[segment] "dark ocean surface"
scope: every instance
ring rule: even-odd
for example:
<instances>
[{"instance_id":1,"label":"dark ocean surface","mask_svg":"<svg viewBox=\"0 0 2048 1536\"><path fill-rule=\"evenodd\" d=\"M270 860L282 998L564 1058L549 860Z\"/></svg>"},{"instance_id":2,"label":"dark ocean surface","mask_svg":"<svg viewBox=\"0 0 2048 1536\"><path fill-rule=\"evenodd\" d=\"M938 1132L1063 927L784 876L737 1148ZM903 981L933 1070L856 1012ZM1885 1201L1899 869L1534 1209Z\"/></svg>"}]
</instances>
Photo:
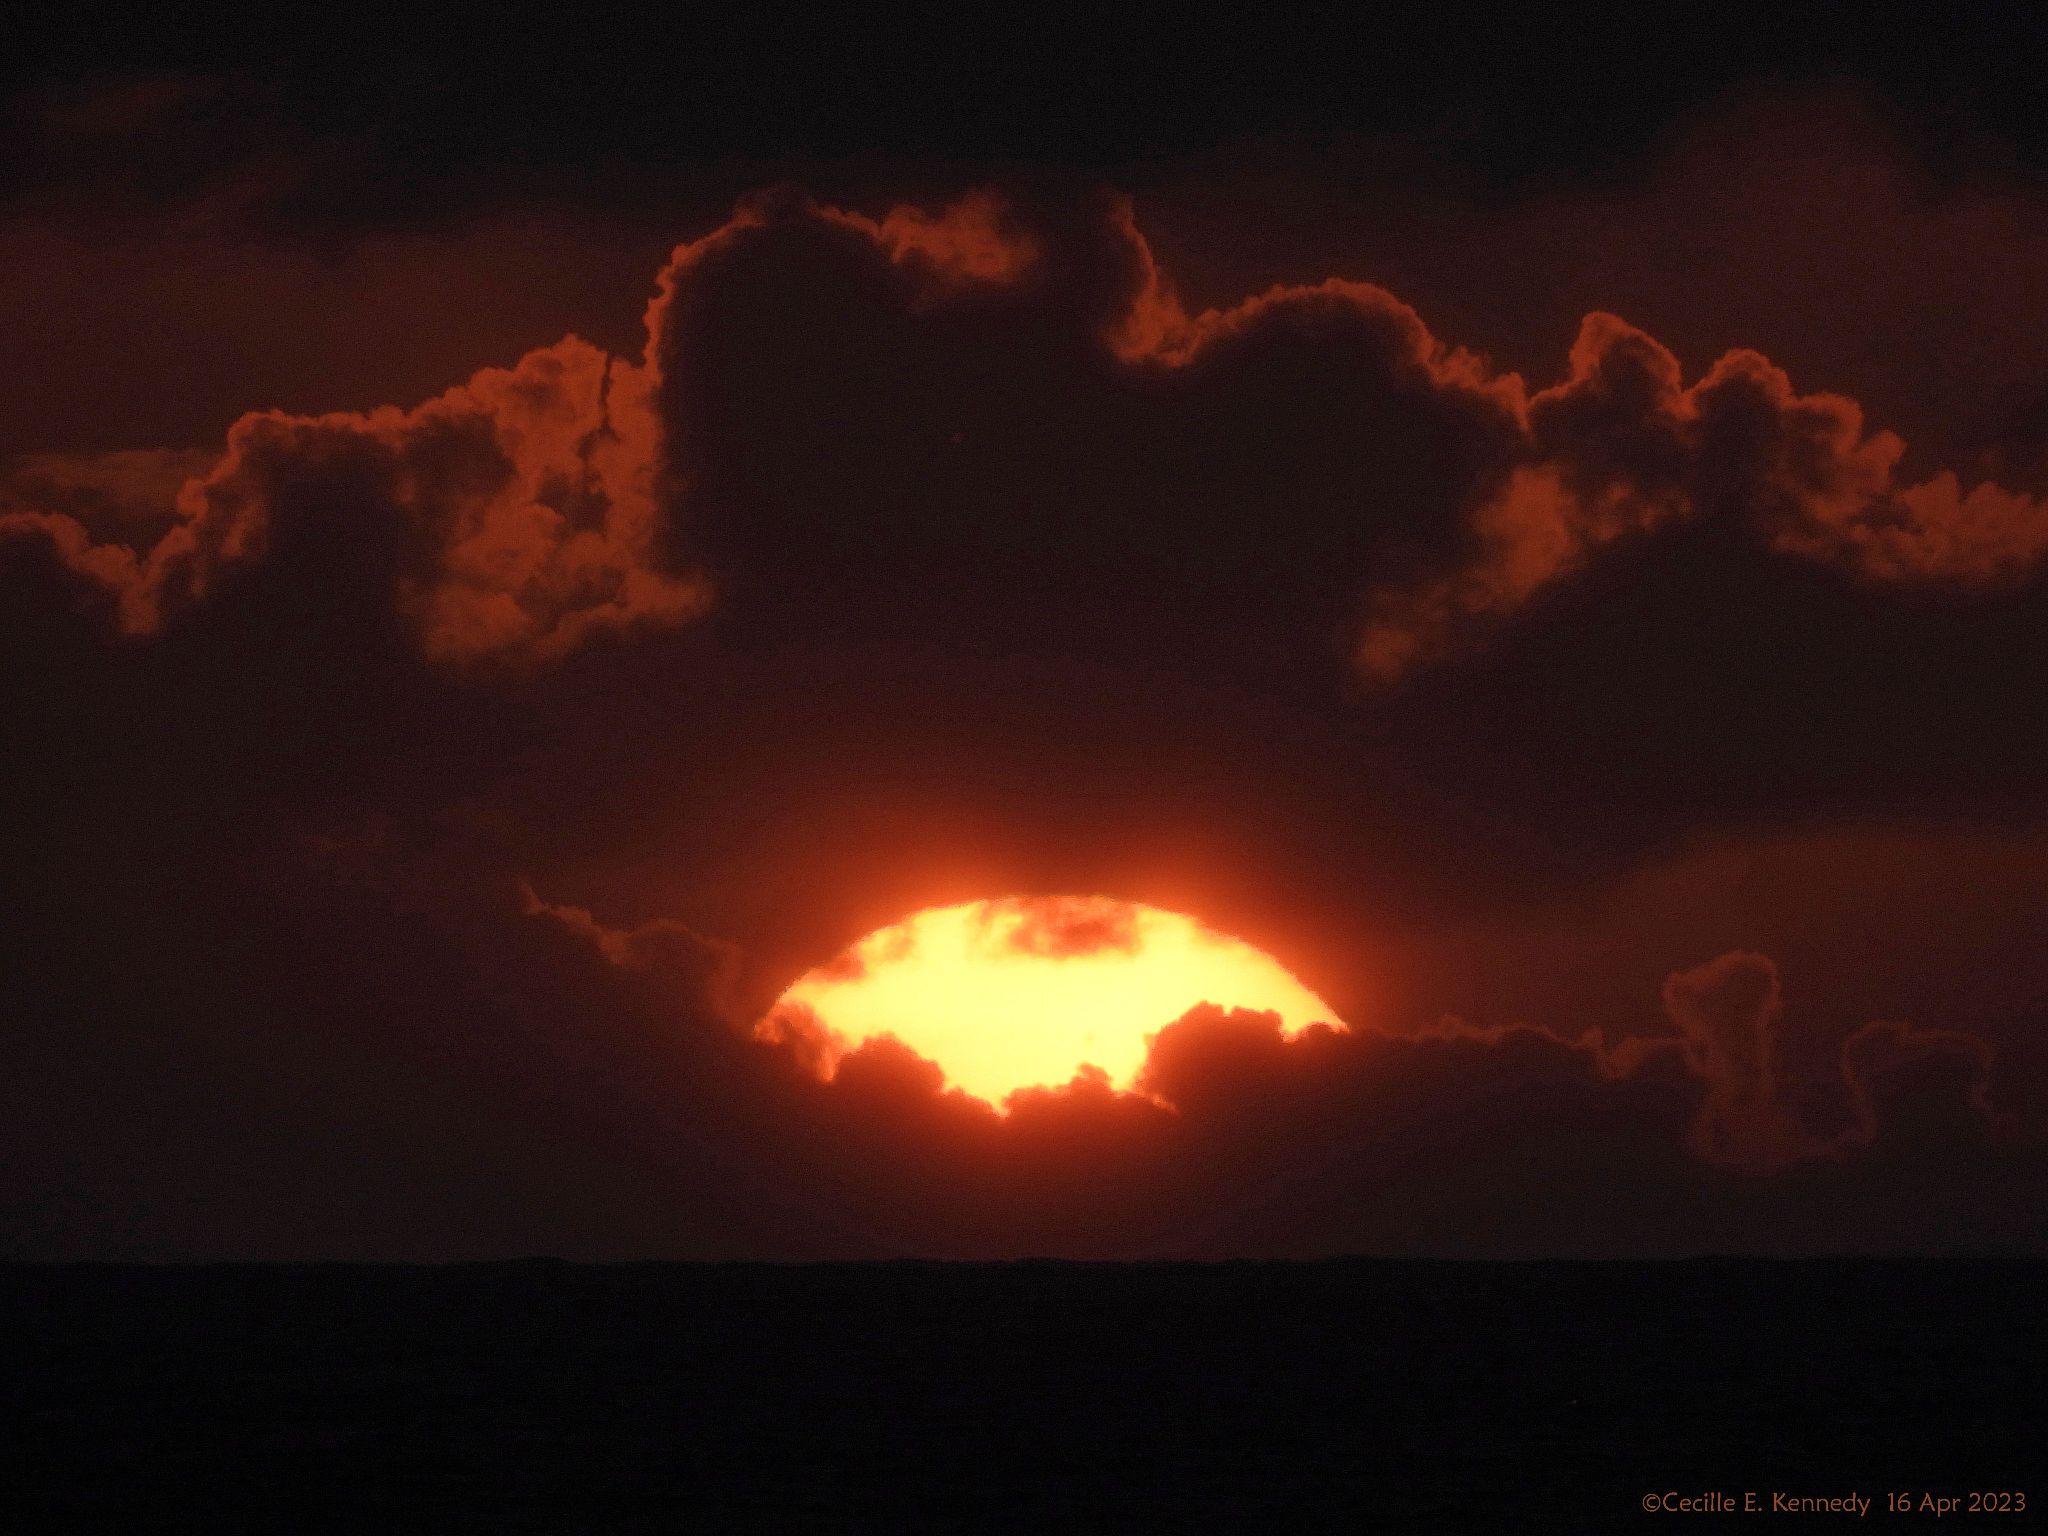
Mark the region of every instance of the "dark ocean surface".
<instances>
[{"instance_id":1,"label":"dark ocean surface","mask_svg":"<svg viewBox=\"0 0 2048 1536\"><path fill-rule=\"evenodd\" d=\"M574 1265L551 1261L452 1266L0 1266L8 1456L0 1523L10 1530L537 1531L1407 1531L1841 1529L1961 1523L1968 1530L2032 1528L2048 1504L2042 1402L2048 1262L2015 1258L1498 1264L1367 1260L1259 1264ZM1772 1512L1773 1496L1870 1499L1870 1512ZM1888 1493L1962 1499L1950 1516L1889 1514ZM1969 1513L1970 1494L2023 1494L2027 1513ZM1665 1494L1733 1504L1732 1513L1642 1508Z\"/></svg>"}]
</instances>

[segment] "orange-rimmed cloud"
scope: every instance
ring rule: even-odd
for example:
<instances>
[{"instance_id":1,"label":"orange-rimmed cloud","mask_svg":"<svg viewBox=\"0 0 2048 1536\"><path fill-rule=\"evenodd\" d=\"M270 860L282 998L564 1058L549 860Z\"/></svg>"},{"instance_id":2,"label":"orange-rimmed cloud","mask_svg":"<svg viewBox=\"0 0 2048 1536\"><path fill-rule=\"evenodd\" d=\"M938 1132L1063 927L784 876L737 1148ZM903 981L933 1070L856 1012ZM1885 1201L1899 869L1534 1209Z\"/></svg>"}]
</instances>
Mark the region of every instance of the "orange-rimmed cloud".
<instances>
[{"instance_id":1,"label":"orange-rimmed cloud","mask_svg":"<svg viewBox=\"0 0 2048 1536\"><path fill-rule=\"evenodd\" d=\"M937 285L1009 281L1032 261L1032 243L1007 231L999 199L975 193L938 215L901 207L876 221L783 193L744 202L721 230L675 249L647 310L648 345L641 361L611 356L574 336L529 353L511 368L486 368L422 406L307 416L252 411L231 426L222 455L144 451L24 461L0 496L0 536L43 537L65 567L111 596L121 632L146 637L214 593L234 567L264 558L285 484L301 471L345 462L357 497L391 505L406 521L392 592L431 661L459 665L491 658L524 665L557 661L597 632L672 627L704 612L712 598L702 574L671 568L664 552L658 342L665 312L697 263L736 234L793 208L861 233L892 261ZM374 519L365 519L365 537L383 537ZM136 537L153 520L161 526L154 539Z\"/></svg>"},{"instance_id":2,"label":"orange-rimmed cloud","mask_svg":"<svg viewBox=\"0 0 2048 1536\"><path fill-rule=\"evenodd\" d=\"M1891 431L1866 432L1861 405L1837 394L1800 395L1782 370L1754 350L1731 349L1689 388L1674 355L1654 338L1611 313L1586 315L1560 383L1532 393L1520 375L1493 371L1480 355L1437 339L1414 310L1379 285L1335 279L1278 287L1228 308L1188 314L1125 203L1112 216L1134 251L1135 290L1128 310L1107 336L1115 355L1131 366L1185 368L1221 343L1255 329L1334 312L1383 332L1389 365L1449 397L1497 406L1505 465L1492 492L1469 508L1465 557L1441 577L1373 590L1353 656L1367 677L1389 682L1453 646L1475 623L1508 615L1609 544L1694 515L1745 517L1768 546L1882 583L1944 586L1967 592L1993 591L2029 580L2048 558L2048 500L1984 480L1966 489L1953 470L1908 483L1897 472L1906 444Z\"/></svg>"},{"instance_id":3,"label":"orange-rimmed cloud","mask_svg":"<svg viewBox=\"0 0 2048 1536\"><path fill-rule=\"evenodd\" d=\"M281 488L311 467L344 465L359 498L377 498L401 513L412 532L396 556L394 600L413 622L428 657L456 664L493 656L528 662L557 659L597 630L674 624L703 611L710 593L699 577L660 569L655 557L657 428L647 371L572 337L529 354L511 369L487 369L423 406L306 417L268 411L245 416L230 429L226 452L205 473L186 479L176 494L172 526L146 548L97 540L74 513L19 509L0 515L0 532L42 533L71 568L109 591L125 634L148 635L213 593L236 566L262 559L278 520ZM374 519L364 519L363 538L387 536Z\"/></svg>"},{"instance_id":4,"label":"orange-rimmed cloud","mask_svg":"<svg viewBox=\"0 0 2048 1536\"><path fill-rule=\"evenodd\" d=\"M1879 1019L1850 1030L1825 1058L1831 1077L1794 1080L1779 1058L1784 996L1777 964L1762 953L1732 951L1666 977L1660 995L1667 1032L1645 1033L1590 1027L1574 1035L1535 1024L1486 1025L1448 1016L1417 1032L1288 1026L1278 1013L1203 1004L1148 1036L1143 1061L1121 1088L1101 1068L1085 1067L1068 1084L1040 1083L1013 1094L1003 1110L948 1086L945 1071L891 1034L852 1043L836 1036L808 1005L780 1002L760 1029L724 1010L725 1023L849 1100L943 1098L954 1110L1031 1135L1034 1124L1099 1110L1124 1120L1154 1114L1217 1126L1259 1122L1286 1138L1321 1128L1348 1137L1391 1133L1393 1127L1358 1122L1357 1109L1393 1060L1444 1056L1429 1072L1428 1101L1406 1105L1404 1115L1425 1118L1459 1102L1455 1052L1498 1057L1511 1076L1531 1049L1545 1060L1574 1062L1596 1082L1621 1087L1663 1068L1694 1084L1693 1105L1680 1133L1686 1150L1703 1164L1759 1178L1817 1162L1841 1162L1876 1143L1886 1126L1885 1103L1900 1083L1948 1074L1959 1079L1963 1112L1986 1132L2010 1137L2021 1127L1991 1102L1993 1045L1972 1032ZM736 953L670 922L613 930L582 909L550 905L522 886L526 913L553 921L621 968L642 971L684 957L681 974L701 975L711 954L723 989L737 963ZM1070 936L1084 953L1116 942L1114 935L1091 930Z\"/></svg>"},{"instance_id":5,"label":"orange-rimmed cloud","mask_svg":"<svg viewBox=\"0 0 2048 1536\"><path fill-rule=\"evenodd\" d=\"M261 558L279 513L280 488L300 467L342 460L404 519L392 592L432 659L455 665L492 658L531 664L557 660L597 633L677 626L706 609L711 585L676 553L687 545L691 490L665 464L665 340L679 302L717 302L714 253L753 260L747 236L774 226L812 224L853 236L906 281L892 301L914 316L959 286L1012 286L1049 256L1063 273L1094 260L1115 275L1046 291L1083 312L1127 384L1217 369L1255 372L1257 391L1318 390L1338 376L1400 406L1397 416L1354 429L1391 438L1349 446L1324 474L1361 528L1423 515L1386 506L1410 481L1377 479L1418 451L1396 437L1412 428L1455 464L1418 459L1411 473L1449 487L1425 515L1452 526L1398 531L1399 559L1357 565L1352 661L1367 678L1390 682L1520 608L1612 544L1706 516L1746 525L1763 546L1877 583L1992 592L2031 579L2048 555L2048 507L2037 495L1944 472L1907 482L1898 436L1866 430L1860 406L1842 395L1799 395L1784 372L1756 352L1731 350L1689 386L1666 346L1611 314L1587 315L1559 383L1540 389L1435 336L1415 311L1383 287L1340 278L1277 287L1232 306L1189 314L1122 199L1085 208L1082 229L1035 228L992 193L972 193L937 215L902 206L874 219L780 189L744 201L717 231L679 247L658 277L641 359L614 358L572 336L412 408L313 416L255 412L232 427L224 456L177 490L167 532L147 543L19 484L0 516L0 532L44 537L67 566L116 598L122 628L140 636L217 590L229 569ZM1193 433L1155 435L1154 478L1210 474ZM1284 537L1276 541L1276 597L1294 576ZM1166 413L1195 409L1187 391L1164 395ZM1235 513L1252 530L1265 512L1248 504ZM1284 413L1285 398L1258 396L1258 409ZM1319 535L1299 547L1320 553L1338 541Z\"/></svg>"},{"instance_id":6,"label":"orange-rimmed cloud","mask_svg":"<svg viewBox=\"0 0 2048 1536\"><path fill-rule=\"evenodd\" d=\"M1769 548L1835 567L1878 584L1934 586L1979 593L2015 586L2037 575L2048 555L2048 500L1981 481L1966 492L1952 470L1908 484L1897 473L1906 445L1890 431L1866 432L1860 404L1839 394L1799 395L1784 372L1753 350L1730 351L1688 388L1676 358L1655 339L1613 315L1594 313L1582 323L1564 382L1529 396L1517 413L1524 432L1513 463L1496 492L1469 512L1470 552L1454 569L1428 581L1375 593L1354 654L1361 670L1376 681L1395 681L1418 663L1450 650L1474 623L1505 616L1618 540L1688 518L1712 514L1746 523Z\"/></svg>"},{"instance_id":7,"label":"orange-rimmed cloud","mask_svg":"<svg viewBox=\"0 0 2048 1536\"><path fill-rule=\"evenodd\" d=\"M1964 1030L1921 1027L1898 1021L1870 1021L1848 1033L1833 1053L1834 1082L1818 1084L1847 1105L1847 1124L1817 1126L1803 1113L1780 1060L1780 1027L1785 1005L1778 967L1767 955L1733 951L1665 978L1662 1007L1675 1035L1624 1035L1611 1043L1597 1027L1574 1038L1532 1025L1477 1026L1449 1017L1416 1038L1499 1044L1518 1035L1552 1041L1584 1056L1605 1081L1625 1080L1659 1058L1676 1059L1700 1085L1702 1095L1685 1131L1688 1148L1702 1161L1749 1174L1771 1174L1811 1161L1838 1158L1871 1145L1882 1128L1877 1081L1905 1066L1946 1060L1964 1072L1969 1109L1988 1128L2011 1129L1989 1099L1993 1047L1988 1040Z\"/></svg>"}]
</instances>

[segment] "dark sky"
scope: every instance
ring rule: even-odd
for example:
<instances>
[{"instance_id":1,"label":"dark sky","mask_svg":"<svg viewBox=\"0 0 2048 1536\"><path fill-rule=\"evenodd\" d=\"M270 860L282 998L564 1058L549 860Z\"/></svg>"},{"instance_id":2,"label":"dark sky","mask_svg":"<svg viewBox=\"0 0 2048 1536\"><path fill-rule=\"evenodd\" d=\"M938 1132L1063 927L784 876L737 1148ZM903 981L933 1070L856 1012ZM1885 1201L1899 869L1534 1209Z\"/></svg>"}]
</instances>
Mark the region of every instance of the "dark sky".
<instances>
[{"instance_id":1,"label":"dark sky","mask_svg":"<svg viewBox=\"0 0 2048 1536\"><path fill-rule=\"evenodd\" d=\"M2048 23L2022 8L1884 22L1777 15L1491 30L1452 12L1398 34L1373 13L1081 30L575 14L484 34L356 11L318 22L71 24L10 53L0 154L0 701L11 787L0 807L0 1241L22 1256L352 1258L1902 1251L2039 1243L2048 1229L2048 711L2048 138L2035 103ZM782 987L862 934L939 902L1096 892L1190 912L1275 954L1351 1021L1351 1035L1284 1044L1271 1017L1198 1011L1159 1037L1148 1103L1076 1084L991 1113L897 1048L862 1049L826 1084L746 1029Z\"/></svg>"}]
</instances>

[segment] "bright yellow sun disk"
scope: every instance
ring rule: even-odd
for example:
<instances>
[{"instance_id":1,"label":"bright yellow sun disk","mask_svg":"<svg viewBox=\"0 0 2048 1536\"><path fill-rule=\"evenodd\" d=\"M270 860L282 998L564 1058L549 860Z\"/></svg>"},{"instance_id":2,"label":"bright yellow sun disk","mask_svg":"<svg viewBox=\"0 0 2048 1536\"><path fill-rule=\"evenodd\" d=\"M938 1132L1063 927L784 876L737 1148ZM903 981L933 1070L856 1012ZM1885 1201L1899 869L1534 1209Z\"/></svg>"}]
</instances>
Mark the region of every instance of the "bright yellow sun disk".
<instances>
[{"instance_id":1,"label":"bright yellow sun disk","mask_svg":"<svg viewBox=\"0 0 2048 1536\"><path fill-rule=\"evenodd\" d=\"M1016 898L929 909L863 939L835 961L808 973L784 993L757 1032L769 1039L784 1033L778 1017L812 1013L843 1053L878 1035L894 1037L941 1068L949 1084L994 1104L1022 1086L1067 1084L1084 1065L1096 1067L1119 1089L1131 1088L1148 1052L1150 1037L1200 1003L1277 1013L1289 1038L1317 1021L1344 1028L1330 1008L1270 956L1178 913L1105 898Z\"/></svg>"}]
</instances>

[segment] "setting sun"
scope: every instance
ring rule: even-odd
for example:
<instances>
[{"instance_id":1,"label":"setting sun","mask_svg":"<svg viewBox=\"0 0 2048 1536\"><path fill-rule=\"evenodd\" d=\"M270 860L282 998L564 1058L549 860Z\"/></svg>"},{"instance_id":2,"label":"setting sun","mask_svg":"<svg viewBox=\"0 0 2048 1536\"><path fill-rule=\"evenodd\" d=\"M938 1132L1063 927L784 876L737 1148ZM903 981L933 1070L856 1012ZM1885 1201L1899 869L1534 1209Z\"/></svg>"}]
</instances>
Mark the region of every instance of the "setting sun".
<instances>
[{"instance_id":1,"label":"setting sun","mask_svg":"<svg viewBox=\"0 0 2048 1536\"><path fill-rule=\"evenodd\" d=\"M1269 955L1181 914L1104 897L1025 897L929 909L870 935L791 985L756 1028L759 1038L809 1044L826 1076L842 1055L871 1039L889 1035L940 1067L950 1085L997 1105L1019 1088L1065 1084L1083 1067L1097 1067L1119 1090L1131 1087L1144 1063L1150 1037L1200 1003L1277 1013L1289 1038L1317 1021L1344 1028L1331 1009Z\"/></svg>"}]
</instances>

